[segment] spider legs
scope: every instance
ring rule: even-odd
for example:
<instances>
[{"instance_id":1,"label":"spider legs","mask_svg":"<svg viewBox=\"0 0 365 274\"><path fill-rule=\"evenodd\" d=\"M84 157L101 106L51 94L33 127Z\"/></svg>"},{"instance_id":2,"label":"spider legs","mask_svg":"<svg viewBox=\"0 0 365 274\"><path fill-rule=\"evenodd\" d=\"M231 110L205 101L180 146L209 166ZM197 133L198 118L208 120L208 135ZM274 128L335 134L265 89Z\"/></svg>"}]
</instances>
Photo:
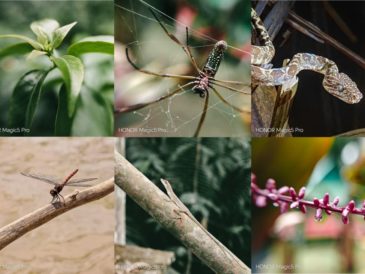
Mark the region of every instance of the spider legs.
<instances>
[{"instance_id":1,"label":"spider legs","mask_svg":"<svg viewBox=\"0 0 365 274\"><path fill-rule=\"evenodd\" d=\"M159 102L176 94L184 90L184 88L185 88L195 83L192 82L190 82L182 86L180 86L176 89L166 95L162 96L155 100L151 102L135 104L136 105L121 107L123 108L118 109L118 112L128 112L137 110L152 104Z\"/></svg>"},{"instance_id":2,"label":"spider legs","mask_svg":"<svg viewBox=\"0 0 365 274\"><path fill-rule=\"evenodd\" d=\"M198 126L194 134L194 137L198 137L200 131L206 116L207 111L208 107L209 97L209 93L207 92L205 97L204 108L198 124Z\"/></svg>"},{"instance_id":3,"label":"spider legs","mask_svg":"<svg viewBox=\"0 0 365 274\"><path fill-rule=\"evenodd\" d=\"M233 105L226 100L224 98L213 86L209 86L214 92L222 102L231 107L235 110L241 113L246 111L239 108Z\"/></svg>"},{"instance_id":4,"label":"spider legs","mask_svg":"<svg viewBox=\"0 0 365 274\"><path fill-rule=\"evenodd\" d=\"M244 91L239 89L224 85L222 83L240 84L242 84L242 83L231 81L233 82L227 81L223 81L214 79L210 79L213 84L217 86L225 88L232 91L238 92L244 94L250 95L252 93L249 91Z\"/></svg>"},{"instance_id":5,"label":"spider legs","mask_svg":"<svg viewBox=\"0 0 365 274\"><path fill-rule=\"evenodd\" d=\"M188 44L188 29L186 26L186 34L187 44L186 46L178 40L176 36L169 32L164 25L158 18L155 12L150 8L150 11L157 21L164 31L170 38L172 40L182 48L189 58L196 71L200 73L201 72L197 65L197 64Z\"/></svg>"},{"instance_id":6,"label":"spider legs","mask_svg":"<svg viewBox=\"0 0 365 274\"><path fill-rule=\"evenodd\" d=\"M126 47L126 56L128 61L132 66L135 69L143 73L160 77L165 77L183 79L193 80L196 78L192 76L177 75L173 74L164 74L156 73L151 71L145 70L136 65L131 59L129 55L129 49L130 48Z\"/></svg>"}]
</instances>

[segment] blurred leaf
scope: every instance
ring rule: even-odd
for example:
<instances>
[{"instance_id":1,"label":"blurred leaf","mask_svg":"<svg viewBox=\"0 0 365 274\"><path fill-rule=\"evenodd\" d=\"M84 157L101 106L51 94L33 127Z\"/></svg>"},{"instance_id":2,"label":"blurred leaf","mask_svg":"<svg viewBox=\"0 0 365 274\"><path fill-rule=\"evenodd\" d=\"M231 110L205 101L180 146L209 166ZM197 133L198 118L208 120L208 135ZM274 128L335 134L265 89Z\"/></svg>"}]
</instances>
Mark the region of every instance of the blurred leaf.
<instances>
[{"instance_id":1,"label":"blurred leaf","mask_svg":"<svg viewBox=\"0 0 365 274\"><path fill-rule=\"evenodd\" d=\"M46 52L43 51L33 50L32 51L27 57L27 59L31 59L36 58L43 55L46 55Z\"/></svg>"},{"instance_id":2,"label":"blurred leaf","mask_svg":"<svg viewBox=\"0 0 365 274\"><path fill-rule=\"evenodd\" d=\"M18 39L22 40L31 45L34 49L41 50L43 49L43 45L38 42L32 39L22 35L10 34L6 35L0 35L0 39L3 38L11 38Z\"/></svg>"},{"instance_id":3,"label":"blurred leaf","mask_svg":"<svg viewBox=\"0 0 365 274\"><path fill-rule=\"evenodd\" d=\"M71 117L74 113L77 99L79 95L84 77L84 68L82 63L80 59L76 57L70 55L66 55L61 57L52 57L51 59L61 71L67 90L67 104L68 116Z\"/></svg>"},{"instance_id":4,"label":"blurred leaf","mask_svg":"<svg viewBox=\"0 0 365 274\"><path fill-rule=\"evenodd\" d=\"M0 58L2 58L11 55L21 55L29 52L32 51L33 47L27 43L18 43L7 47L0 50Z\"/></svg>"},{"instance_id":5,"label":"blurred leaf","mask_svg":"<svg viewBox=\"0 0 365 274\"><path fill-rule=\"evenodd\" d=\"M27 73L21 77L16 86L13 92L12 97L10 102L9 119L9 127L13 128L17 127L21 127L30 128L31 126L35 111L41 95L41 90L43 82L48 73L47 71L39 70L34 70Z\"/></svg>"},{"instance_id":6,"label":"blurred leaf","mask_svg":"<svg viewBox=\"0 0 365 274\"><path fill-rule=\"evenodd\" d=\"M85 87L82 90L77 106L77 110L74 119L72 129L72 135L79 136L112 136L114 128L113 109L112 103L105 99L101 91L93 91ZM108 92L112 93L115 91L112 89Z\"/></svg>"},{"instance_id":7,"label":"blurred leaf","mask_svg":"<svg viewBox=\"0 0 365 274\"><path fill-rule=\"evenodd\" d=\"M78 23L76 22L74 22L67 25L61 27L55 30L52 34L52 42L53 48L55 48L59 47L64 39L67 35L70 30Z\"/></svg>"},{"instance_id":8,"label":"blurred leaf","mask_svg":"<svg viewBox=\"0 0 365 274\"><path fill-rule=\"evenodd\" d=\"M252 168L258 179L258 182L262 184L269 178L275 178L277 181L279 186L289 184L297 189L304 185L307 181L312 172L314 167L317 163L329 150L335 138L258 138L253 140L253 147ZM288 172L288 170L294 171L296 172Z\"/></svg>"},{"instance_id":9,"label":"blurred leaf","mask_svg":"<svg viewBox=\"0 0 365 274\"><path fill-rule=\"evenodd\" d=\"M68 94L67 89L65 84L63 84L59 92L58 105L55 124L55 136L70 136L72 124L72 118L69 114L67 110L68 104Z\"/></svg>"},{"instance_id":10,"label":"blurred leaf","mask_svg":"<svg viewBox=\"0 0 365 274\"><path fill-rule=\"evenodd\" d=\"M37 37L38 42L39 42L43 45L49 44L47 43L50 42L52 37L52 33L59 27L59 23L55 20L51 19L44 19L42 20L33 22L30 27L33 32Z\"/></svg>"},{"instance_id":11,"label":"blurred leaf","mask_svg":"<svg viewBox=\"0 0 365 274\"><path fill-rule=\"evenodd\" d=\"M89 53L102 53L114 55L114 37L112 36L94 36L92 37L88 37L77 42L71 45L68 49L68 54L77 56L82 54Z\"/></svg>"}]
</instances>

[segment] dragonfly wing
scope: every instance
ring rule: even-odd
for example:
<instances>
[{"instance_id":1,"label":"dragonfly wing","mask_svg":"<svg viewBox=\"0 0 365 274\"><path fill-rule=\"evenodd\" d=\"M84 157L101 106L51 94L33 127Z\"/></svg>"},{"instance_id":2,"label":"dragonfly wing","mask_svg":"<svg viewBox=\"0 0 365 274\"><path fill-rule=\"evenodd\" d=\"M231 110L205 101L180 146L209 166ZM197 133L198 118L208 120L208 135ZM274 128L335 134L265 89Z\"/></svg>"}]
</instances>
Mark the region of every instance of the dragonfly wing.
<instances>
[{"instance_id":1,"label":"dragonfly wing","mask_svg":"<svg viewBox=\"0 0 365 274\"><path fill-rule=\"evenodd\" d=\"M59 183L58 182L59 180L54 178L50 176L37 174L29 173L25 172L21 172L22 175L28 177L33 178L39 180L40 180L49 184L55 185Z\"/></svg>"},{"instance_id":2,"label":"dragonfly wing","mask_svg":"<svg viewBox=\"0 0 365 274\"><path fill-rule=\"evenodd\" d=\"M73 186L88 187L93 185L90 184L80 184L80 183L92 181L97 179L99 178L86 178L82 179L73 179L69 181L66 185L67 186Z\"/></svg>"}]
</instances>

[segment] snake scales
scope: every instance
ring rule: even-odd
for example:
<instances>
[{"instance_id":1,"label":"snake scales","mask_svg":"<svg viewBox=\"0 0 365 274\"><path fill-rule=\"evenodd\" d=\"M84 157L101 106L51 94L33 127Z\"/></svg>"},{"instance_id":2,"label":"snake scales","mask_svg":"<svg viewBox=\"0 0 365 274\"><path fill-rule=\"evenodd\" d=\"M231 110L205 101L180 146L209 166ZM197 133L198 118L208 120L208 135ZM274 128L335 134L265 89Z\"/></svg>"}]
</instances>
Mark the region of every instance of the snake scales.
<instances>
[{"instance_id":1,"label":"snake scales","mask_svg":"<svg viewBox=\"0 0 365 274\"><path fill-rule=\"evenodd\" d=\"M251 9L251 20L254 28L258 34L260 39L263 43L263 46L253 46L252 50L251 65L251 72L253 84L268 86L273 86L282 85L296 78L297 74L303 70L311 70L323 74L324 78L322 84L325 90L329 92L332 95L349 104L354 104L359 102L363 96L359 90L355 82L352 81L348 75L339 72L337 65L332 61L324 57L308 53L299 53L295 54L289 63L285 67L277 68L271 68L269 64L275 53L275 49L266 29L254 9Z\"/></svg>"}]
</instances>

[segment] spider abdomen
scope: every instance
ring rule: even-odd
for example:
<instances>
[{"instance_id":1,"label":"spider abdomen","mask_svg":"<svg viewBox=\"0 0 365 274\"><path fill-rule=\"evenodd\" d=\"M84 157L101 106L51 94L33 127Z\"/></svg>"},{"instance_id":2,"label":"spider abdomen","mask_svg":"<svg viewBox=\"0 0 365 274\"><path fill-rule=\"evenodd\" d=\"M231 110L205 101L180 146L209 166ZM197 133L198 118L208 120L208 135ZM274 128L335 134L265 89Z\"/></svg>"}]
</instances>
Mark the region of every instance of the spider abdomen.
<instances>
[{"instance_id":1,"label":"spider abdomen","mask_svg":"<svg viewBox=\"0 0 365 274\"><path fill-rule=\"evenodd\" d=\"M202 71L208 76L213 78L218 70L221 62L223 58L224 52L225 52L227 48L227 44L225 41L221 40L216 43L213 49L210 53L206 62L205 66L204 66Z\"/></svg>"}]
</instances>

